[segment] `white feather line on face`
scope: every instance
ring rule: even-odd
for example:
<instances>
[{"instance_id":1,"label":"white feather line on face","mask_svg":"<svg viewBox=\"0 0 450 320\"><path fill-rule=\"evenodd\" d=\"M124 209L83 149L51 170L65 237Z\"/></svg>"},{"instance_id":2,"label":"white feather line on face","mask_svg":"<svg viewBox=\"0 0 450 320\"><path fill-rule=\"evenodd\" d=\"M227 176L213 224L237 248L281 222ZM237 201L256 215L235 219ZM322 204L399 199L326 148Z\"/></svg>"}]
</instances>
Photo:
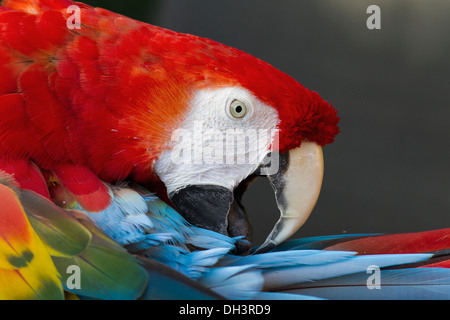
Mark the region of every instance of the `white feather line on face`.
<instances>
[{"instance_id":1,"label":"white feather line on face","mask_svg":"<svg viewBox=\"0 0 450 320\"><path fill-rule=\"evenodd\" d=\"M197 91L192 100L190 110L180 128L174 132L172 139L155 163L154 168L155 172L165 184L168 194L188 185L220 185L232 191L237 185L257 168L268 152L279 120L278 115L275 109L261 102L245 89L238 87L228 87L217 89L204 89ZM243 118L234 118L229 112L230 103L236 99L242 101L247 107L247 112Z\"/></svg>"}]
</instances>

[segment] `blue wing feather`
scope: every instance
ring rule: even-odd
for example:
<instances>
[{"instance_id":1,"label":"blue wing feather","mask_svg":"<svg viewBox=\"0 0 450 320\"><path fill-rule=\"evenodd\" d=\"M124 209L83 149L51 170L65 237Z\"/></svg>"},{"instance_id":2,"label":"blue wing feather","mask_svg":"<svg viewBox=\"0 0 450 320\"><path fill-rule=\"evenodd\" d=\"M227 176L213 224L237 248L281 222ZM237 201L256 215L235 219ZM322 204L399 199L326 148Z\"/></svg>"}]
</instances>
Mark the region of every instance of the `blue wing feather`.
<instances>
[{"instance_id":1,"label":"blue wing feather","mask_svg":"<svg viewBox=\"0 0 450 320\"><path fill-rule=\"evenodd\" d=\"M401 293L401 289L408 288L408 296L424 297L427 292L433 297L450 296L447 283L439 286L434 282L417 282L417 275L422 274L436 275L439 281L445 279L448 269L436 268L438 271L422 270L415 274L410 268L404 271L382 270L382 277L391 280L382 293L369 290L365 284L368 277L367 268L373 264L382 268L420 262L429 260L434 254L400 254L358 255L354 252L346 251L331 251L321 250L335 243L349 239L367 237L362 234L352 234L312 237L288 241L267 253L244 256L237 256L232 254L239 237L233 238L190 225L177 211L152 194L141 188L136 189L112 187L111 190L115 200L111 206L102 213L90 214L100 228L116 241L124 246L131 252L167 267L163 276L157 271L158 279L143 297L147 298L164 297L168 298L181 297L183 292L189 295L190 287L194 298L261 299L328 299L384 297L404 297L406 293ZM170 283L172 290L170 295L163 291L164 283ZM180 277L184 277L193 282L179 281ZM158 283L160 279L165 279L158 288Z\"/></svg>"},{"instance_id":2,"label":"blue wing feather","mask_svg":"<svg viewBox=\"0 0 450 320\"><path fill-rule=\"evenodd\" d=\"M426 299L439 300L443 299L447 301L450 297L450 270L445 268L413 268L411 269L381 270L380 277L380 284L379 289L375 288L369 289L367 285L367 281L368 277L367 273L358 273L340 277L326 279L312 283L305 283L285 292L308 295L309 294L326 299L358 299L411 300L416 299L421 300Z\"/></svg>"}]
</instances>

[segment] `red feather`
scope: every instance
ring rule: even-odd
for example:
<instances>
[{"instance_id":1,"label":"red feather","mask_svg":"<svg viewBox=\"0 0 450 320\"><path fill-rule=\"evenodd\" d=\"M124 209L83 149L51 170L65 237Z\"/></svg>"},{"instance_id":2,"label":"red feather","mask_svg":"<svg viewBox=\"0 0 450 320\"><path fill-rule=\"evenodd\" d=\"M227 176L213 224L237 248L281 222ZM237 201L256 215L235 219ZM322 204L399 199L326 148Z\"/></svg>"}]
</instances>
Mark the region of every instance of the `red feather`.
<instances>
[{"instance_id":1,"label":"red feather","mask_svg":"<svg viewBox=\"0 0 450 320\"><path fill-rule=\"evenodd\" d=\"M59 166L53 169L53 171L62 187L66 189L71 194L81 207L90 212L98 212L107 208L112 203L112 198L107 187L103 184L95 174L86 168L78 166L65 165L63 166Z\"/></svg>"},{"instance_id":2,"label":"red feather","mask_svg":"<svg viewBox=\"0 0 450 320\"><path fill-rule=\"evenodd\" d=\"M38 167L34 164L23 160L18 160L13 162L3 161L0 160L0 175L6 173L14 179L14 183L20 188L34 191L39 194L49 199L50 199L50 195L47 186L46 182L42 173Z\"/></svg>"},{"instance_id":3,"label":"red feather","mask_svg":"<svg viewBox=\"0 0 450 320\"><path fill-rule=\"evenodd\" d=\"M325 250L350 251L355 251L359 254L389 254L412 253L424 253L433 252L450 248L450 228L444 229L412 233L405 233L389 235L372 236L346 241L326 247Z\"/></svg>"}]
</instances>

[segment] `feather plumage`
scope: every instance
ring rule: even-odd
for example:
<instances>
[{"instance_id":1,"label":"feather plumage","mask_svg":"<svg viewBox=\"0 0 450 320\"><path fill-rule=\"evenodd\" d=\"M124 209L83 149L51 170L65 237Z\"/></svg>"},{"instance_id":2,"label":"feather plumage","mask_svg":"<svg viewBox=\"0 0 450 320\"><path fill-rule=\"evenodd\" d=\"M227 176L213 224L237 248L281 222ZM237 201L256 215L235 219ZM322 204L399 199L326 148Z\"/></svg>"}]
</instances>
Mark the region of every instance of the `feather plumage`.
<instances>
[{"instance_id":1,"label":"feather plumage","mask_svg":"<svg viewBox=\"0 0 450 320\"><path fill-rule=\"evenodd\" d=\"M366 271L369 266L375 265L381 268L381 276L388 292L384 298L446 299L450 293L445 268L416 268L416 264L427 265L439 258L441 262L448 262L448 257L442 250L426 253L411 253L369 254L347 250L335 250L337 243L346 244L370 238L374 236L354 235L317 237L294 240L268 253L244 256L233 255L233 250L237 240L217 233L190 225L171 207L141 187L105 185L112 200L108 208L100 212L89 212L76 202L72 202L66 211L57 207L47 199L31 191L22 190L21 204L28 212L32 228L43 242L62 278L59 283L66 289L82 297L105 299L156 299L309 299L382 298L379 294L359 293L367 289L362 281L368 277ZM79 265L83 271L82 290L70 289L65 284L69 276L65 271L69 265ZM449 230L444 229L413 235L409 244L421 244L421 239L446 239ZM400 234L397 238L390 236L376 237L380 242L408 237ZM69 190L64 190L63 194L73 199ZM141 256L138 260L130 255L129 251ZM149 275L153 281L147 282Z\"/></svg>"},{"instance_id":2,"label":"feather plumage","mask_svg":"<svg viewBox=\"0 0 450 320\"><path fill-rule=\"evenodd\" d=\"M448 256L448 229L418 235L374 236L358 235L302 239L286 244L267 253L243 257L232 254L238 238L232 238L190 225L170 206L140 187L116 184L126 178L160 189L162 184L153 172L153 163L170 141L173 131L179 127L195 90L233 85L244 87L261 101L275 108L279 115L280 151L295 148L304 140L315 142L322 146L332 142L339 130L336 110L318 95L266 63L239 50L199 37L177 33L130 19L105 10L66 0L4 0L0 9L0 72L0 168L5 181L13 181L14 187L7 182L0 184L2 223L0 229L0 294L4 298L62 298L63 288L81 297L104 299L169 298L234 299L291 298L306 299L339 298L338 292L348 296L361 290L362 276L369 266L374 264L382 268L393 297L399 297L398 288L410 287L409 294L417 298L427 298L423 294L431 290L435 297L448 297ZM71 30L65 25L69 14L65 9L75 3L81 10L83 29ZM67 267L77 265L84 270L80 289L67 286ZM394 242L402 245L392 251ZM424 282L416 277L424 275Z\"/></svg>"},{"instance_id":3,"label":"feather plumage","mask_svg":"<svg viewBox=\"0 0 450 320\"><path fill-rule=\"evenodd\" d=\"M163 283L153 284L151 289L147 289L149 274L153 276L160 275L172 283L172 293L176 292L178 286L184 289L185 298L189 293L188 287L192 286L192 292L203 297L219 298L200 286L190 284L188 279L174 271L145 259L138 260L99 229L91 218L81 211L65 211L49 200L32 191L18 189L13 178L2 172L0 182L0 198L2 202L0 213L2 220L0 227L0 299L64 299L63 289L82 297L101 299L136 299L146 295L155 298L165 296L168 292ZM72 266L77 266L81 272L79 289L67 285L71 275L68 271Z\"/></svg>"},{"instance_id":4,"label":"feather plumage","mask_svg":"<svg viewBox=\"0 0 450 320\"><path fill-rule=\"evenodd\" d=\"M428 264L436 260L440 251L434 252L423 250L408 250L409 253L389 252L382 254L373 254L369 252L358 252L350 246L338 251L338 244L347 245L353 241L364 241L378 236L380 247L386 247L400 239L404 239L414 249L424 241L430 241L429 249L448 247L446 243L441 243L437 248L433 240L445 239L450 232L446 229L413 234L409 241L406 235L364 235L360 234L313 237L289 241L267 253L244 256L233 255L233 251L238 238L230 238L217 233L190 225L171 207L141 187L137 186L119 187L109 186L113 195L113 203L121 203L116 209L122 214L116 214L114 225L119 226L124 221L130 222L129 216L142 215L134 227L127 232L125 237L119 236L121 230L106 228L131 251L147 258L158 261L190 278L197 283L228 299L319 299L323 298L340 299L347 297L358 298L357 293L361 288L346 292L347 286L362 286L360 280L369 278L366 272L369 266L375 265L382 269L382 277L389 275L388 270L410 266L414 270L416 265ZM418 299L427 299L426 292L434 292L430 297L444 298L450 295L449 288L444 281L439 288L437 281L421 283L429 288L418 288L417 278L407 276L413 271L398 272L398 281L388 285L391 292L387 297L400 298L405 297L395 293L394 287L400 288L400 284L406 291L411 286L410 295ZM332 289L327 293L328 286L322 285L334 280L341 281L342 297L337 289ZM144 216L148 219L144 226L139 222ZM366 294L359 297L374 298L379 296ZM97 213L88 213L95 219ZM103 219L98 219L101 229ZM444 255L441 260L449 259ZM135 208L129 201L136 204Z\"/></svg>"}]
</instances>

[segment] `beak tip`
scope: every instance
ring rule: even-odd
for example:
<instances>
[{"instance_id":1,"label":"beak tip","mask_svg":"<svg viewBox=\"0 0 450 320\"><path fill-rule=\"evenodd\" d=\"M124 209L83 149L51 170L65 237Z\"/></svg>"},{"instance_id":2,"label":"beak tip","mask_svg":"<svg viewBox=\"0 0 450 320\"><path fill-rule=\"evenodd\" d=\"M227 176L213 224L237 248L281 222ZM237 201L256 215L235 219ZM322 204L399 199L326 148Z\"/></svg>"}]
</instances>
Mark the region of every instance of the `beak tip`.
<instances>
[{"instance_id":1,"label":"beak tip","mask_svg":"<svg viewBox=\"0 0 450 320\"><path fill-rule=\"evenodd\" d=\"M260 246L253 251L253 254L260 254L265 253L271 250L277 246L277 244L271 240L266 241Z\"/></svg>"}]
</instances>

